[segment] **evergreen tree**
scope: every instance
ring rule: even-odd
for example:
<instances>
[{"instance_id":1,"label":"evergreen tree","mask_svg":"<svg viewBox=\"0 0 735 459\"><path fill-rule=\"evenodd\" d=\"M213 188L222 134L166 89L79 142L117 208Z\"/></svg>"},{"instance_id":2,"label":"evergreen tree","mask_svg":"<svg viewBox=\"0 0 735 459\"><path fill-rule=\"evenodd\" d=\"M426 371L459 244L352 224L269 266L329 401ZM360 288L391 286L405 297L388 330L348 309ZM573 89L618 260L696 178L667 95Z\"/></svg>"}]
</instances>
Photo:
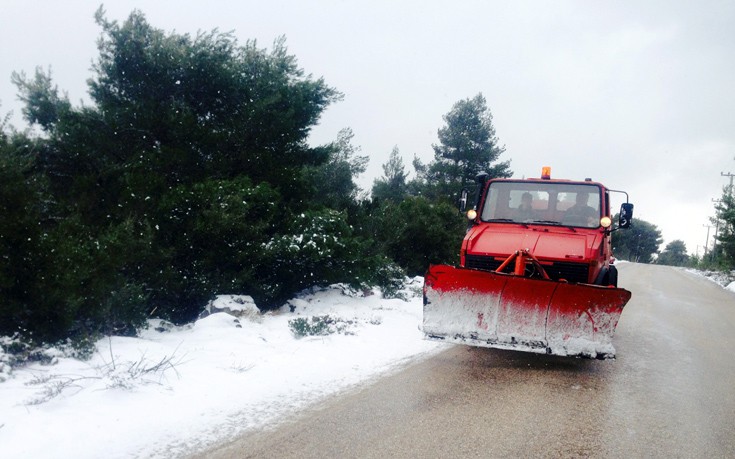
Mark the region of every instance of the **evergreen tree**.
<instances>
[{"instance_id":1,"label":"evergreen tree","mask_svg":"<svg viewBox=\"0 0 735 459\"><path fill-rule=\"evenodd\" d=\"M396 145L391 152L388 161L382 167L384 175L379 178L374 180L372 191L372 199L378 202L387 200L395 202L401 202L407 193L407 178L408 174L405 169L398 147Z\"/></svg>"},{"instance_id":2,"label":"evergreen tree","mask_svg":"<svg viewBox=\"0 0 735 459\"><path fill-rule=\"evenodd\" d=\"M36 290L36 280L43 264L42 252L40 248L44 230L40 226L45 198L43 194L43 183L40 177L33 173L33 147L29 140L20 135L7 132L3 121L0 125L0 216L0 298L0 336L14 334L30 327L36 317L26 301Z\"/></svg>"},{"instance_id":3,"label":"evergreen tree","mask_svg":"<svg viewBox=\"0 0 735 459\"><path fill-rule=\"evenodd\" d=\"M682 240L675 240L668 243L663 251L659 255L656 262L659 264L675 266L686 266L690 263L690 258L687 252L685 244Z\"/></svg>"},{"instance_id":4,"label":"evergreen tree","mask_svg":"<svg viewBox=\"0 0 735 459\"><path fill-rule=\"evenodd\" d=\"M360 194L360 189L354 180L361 174L365 172L369 158L364 155L359 155L360 148L352 144L354 133L349 127L340 131L336 141L324 147L327 151L328 159L323 165L305 169L314 188L313 199L316 203L320 203L329 208L344 210L351 208L358 199Z\"/></svg>"},{"instance_id":5,"label":"evergreen tree","mask_svg":"<svg viewBox=\"0 0 735 459\"><path fill-rule=\"evenodd\" d=\"M52 82L51 73L38 69L32 78L17 72L12 77L25 104L24 117L43 130L43 136L22 143L34 154L21 155L5 135L0 153L0 203L11 218L0 226L0 242L13 266L0 261L0 301L19 306L7 314L0 313L0 333L19 329L47 339L109 331L131 333L150 313L180 321L190 320L214 293L245 293L254 295L262 307L273 307L300 288L322 282L366 280L379 268L380 258L363 256L364 241L354 234L345 215L327 207L346 208L359 192L353 180L367 162L350 143L353 134L345 130L332 145L311 148L306 139L325 108L342 96L322 80L306 76L286 49L284 39L278 39L270 51L258 48L254 40L240 46L231 34L214 31L195 35L168 34L149 25L142 13L135 11L122 23L107 20L101 8L95 17L102 30L93 78L88 81L91 105L74 108Z\"/></svg>"},{"instance_id":6,"label":"evergreen tree","mask_svg":"<svg viewBox=\"0 0 735 459\"><path fill-rule=\"evenodd\" d=\"M474 179L478 172L485 171L493 178L511 176L510 161L497 162L505 148L499 145L492 119L492 115L482 94L478 94L475 98L462 100L456 103L448 114L443 117L446 125L438 130L439 144L433 145L434 159L426 166L416 159L414 163L420 183L424 186L423 193L437 198L446 199L456 194L459 189L475 187Z\"/></svg>"},{"instance_id":7,"label":"evergreen tree","mask_svg":"<svg viewBox=\"0 0 735 459\"><path fill-rule=\"evenodd\" d=\"M29 81L23 72L12 74L11 80L18 86L23 88L19 98L25 105L22 111L24 117L29 123L38 125L48 132L52 131L61 118L71 110L71 105L66 95L59 95L58 87L53 84L51 70L44 72L41 68L37 68L33 80Z\"/></svg>"},{"instance_id":8,"label":"evergreen tree","mask_svg":"<svg viewBox=\"0 0 735 459\"><path fill-rule=\"evenodd\" d=\"M432 202L421 196L416 197L408 197L399 203L388 201L383 202L373 216L379 223L376 229L375 239L381 244L383 253L392 259L411 276L424 275L430 263L439 263L458 264L458 256L462 238L466 230L466 220L459 214L454 206L443 202Z\"/></svg>"},{"instance_id":9,"label":"evergreen tree","mask_svg":"<svg viewBox=\"0 0 735 459\"><path fill-rule=\"evenodd\" d=\"M659 229L654 225L644 220L639 219L635 219L629 228L613 232L612 237L613 253L618 258L631 261L645 263L651 263L663 240ZM617 214L612 220L618 220Z\"/></svg>"},{"instance_id":10,"label":"evergreen tree","mask_svg":"<svg viewBox=\"0 0 735 459\"><path fill-rule=\"evenodd\" d=\"M189 35L167 34L150 26L140 12L133 12L123 24L107 21L101 8L95 17L103 32L98 47L100 52L89 87L93 106L73 110L50 83L50 76L38 71L33 81L15 73L14 80L26 104L25 117L43 127L50 139L49 148L43 159L57 194L97 224L108 217L124 219L129 215L150 212L149 206L138 201L147 197L160 196L176 185L194 183L210 177L227 178L246 175L256 182L266 181L277 185L286 198L301 198L293 193L303 187L299 180L303 166L322 164L328 156L324 149L310 148L306 141L310 130L328 104L340 98L339 94L323 82L306 76L286 50L284 38L277 40L270 52L258 48L253 40L240 47L233 35L214 32Z\"/></svg>"},{"instance_id":11,"label":"evergreen tree","mask_svg":"<svg viewBox=\"0 0 735 459\"><path fill-rule=\"evenodd\" d=\"M720 263L727 269L735 269L735 199L732 188L728 186L724 189L722 197L715 206L716 214L716 219L719 219L719 230L716 237L717 245L717 252L720 257Z\"/></svg>"}]
</instances>

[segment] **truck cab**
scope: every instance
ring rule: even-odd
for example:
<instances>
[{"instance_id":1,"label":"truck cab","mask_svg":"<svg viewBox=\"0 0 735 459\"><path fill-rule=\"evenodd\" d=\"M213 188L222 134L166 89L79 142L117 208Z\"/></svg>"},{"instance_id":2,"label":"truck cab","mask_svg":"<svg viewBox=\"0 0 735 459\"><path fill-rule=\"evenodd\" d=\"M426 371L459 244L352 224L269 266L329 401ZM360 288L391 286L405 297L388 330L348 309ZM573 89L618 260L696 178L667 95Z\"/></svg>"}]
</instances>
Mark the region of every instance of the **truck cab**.
<instances>
[{"instance_id":1,"label":"truck cab","mask_svg":"<svg viewBox=\"0 0 735 459\"><path fill-rule=\"evenodd\" d=\"M626 202L621 208L618 228L612 228L612 217L610 209L610 190L600 183L587 179L580 181L550 179L550 169L544 168L541 178L525 179L488 179L486 174L478 175L478 192L475 208L466 213L471 224L461 246L460 265L465 268L489 271L494 271L512 254L520 248L532 253L551 280L609 286L617 286L617 272L612 263L611 231L630 226L633 205ZM534 265L529 263L527 277L534 277Z\"/></svg>"}]
</instances>

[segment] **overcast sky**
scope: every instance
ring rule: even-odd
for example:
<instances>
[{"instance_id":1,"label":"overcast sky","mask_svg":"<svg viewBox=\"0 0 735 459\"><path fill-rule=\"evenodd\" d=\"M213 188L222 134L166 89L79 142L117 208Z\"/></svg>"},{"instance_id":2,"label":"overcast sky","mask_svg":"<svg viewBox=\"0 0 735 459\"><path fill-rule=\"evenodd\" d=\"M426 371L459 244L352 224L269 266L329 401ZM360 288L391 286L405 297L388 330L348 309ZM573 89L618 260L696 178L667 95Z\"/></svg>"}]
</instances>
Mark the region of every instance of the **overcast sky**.
<instances>
[{"instance_id":1,"label":"overcast sky","mask_svg":"<svg viewBox=\"0 0 735 459\"><path fill-rule=\"evenodd\" d=\"M367 1L285 0L253 1L117 1L104 3L108 19L123 21L133 9L140 9L155 28L195 35L197 31L233 31L242 44L250 38L269 49L277 36L286 35L288 48L304 70L344 93L344 100L329 107L311 136L314 143L334 141L340 128L351 127L355 143L371 162L360 184L368 190L394 146L398 146L408 170L414 155L429 162L444 116L457 101L483 93L493 115L496 132L516 177L538 177L542 165L550 165L556 178L582 179L588 176L613 188L628 191L637 216L659 226L666 242L683 239L689 251L703 253L709 216L714 215L712 199L720 197L729 179L721 175L735 170L735 1L429 1L371 0ZM86 84L100 32L92 17L100 2L76 0L3 0L0 34L0 115L13 111L12 124L22 129L21 108L9 76L13 70L32 74L36 66L51 68L54 81L76 103L88 101Z\"/></svg>"}]
</instances>

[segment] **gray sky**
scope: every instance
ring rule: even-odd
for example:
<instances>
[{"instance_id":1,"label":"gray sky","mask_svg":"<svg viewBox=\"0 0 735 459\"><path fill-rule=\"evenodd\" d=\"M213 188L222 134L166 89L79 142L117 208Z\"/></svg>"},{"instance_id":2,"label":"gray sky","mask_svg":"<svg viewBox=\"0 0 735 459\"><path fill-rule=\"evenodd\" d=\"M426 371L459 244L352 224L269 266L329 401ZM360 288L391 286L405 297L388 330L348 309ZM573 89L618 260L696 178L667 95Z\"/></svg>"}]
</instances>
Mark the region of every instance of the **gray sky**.
<instances>
[{"instance_id":1,"label":"gray sky","mask_svg":"<svg viewBox=\"0 0 735 459\"><path fill-rule=\"evenodd\" d=\"M720 197L728 180L720 172L735 172L735 1L429 1L371 0L367 1L307 0L233 1L150 1L120 0L104 4L108 19L123 21L133 9L140 9L155 28L194 35L199 30L233 31L241 42L256 38L260 46L269 48L276 37L286 35L288 48L303 69L344 93L344 100L328 108L312 135L314 144L333 141L341 128L350 127L355 132L354 142L370 159L369 169L359 183L368 190L394 146L398 147L409 170L414 154L428 162L444 116L457 101L483 93L493 114L496 132L516 177L538 177L542 165L552 166L553 177L574 179L593 178L612 188L628 191L636 206L635 215L659 226L666 242L682 238L690 252L703 252L709 216L714 214L712 199ZM36 66L50 67L56 84L76 103L87 101L86 84L100 31L92 18L100 2L77 0L4 0L0 33L0 115L13 111L12 124L22 129L21 108L9 76L13 70L32 74Z\"/></svg>"}]
</instances>

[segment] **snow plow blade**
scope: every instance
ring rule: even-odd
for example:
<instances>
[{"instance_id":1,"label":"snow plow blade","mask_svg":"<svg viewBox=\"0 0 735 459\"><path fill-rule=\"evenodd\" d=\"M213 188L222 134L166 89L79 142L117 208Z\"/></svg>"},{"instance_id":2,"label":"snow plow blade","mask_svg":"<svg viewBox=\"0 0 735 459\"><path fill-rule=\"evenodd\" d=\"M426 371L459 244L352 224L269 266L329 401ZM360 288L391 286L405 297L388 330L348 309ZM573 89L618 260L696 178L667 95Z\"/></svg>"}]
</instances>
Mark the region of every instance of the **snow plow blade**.
<instances>
[{"instance_id":1,"label":"snow plow blade","mask_svg":"<svg viewBox=\"0 0 735 459\"><path fill-rule=\"evenodd\" d=\"M454 267L445 265L431 265L425 277L424 293L423 328L425 339L479 346L565 356L575 356L602 359L615 358L615 350L612 344L613 335L624 306L630 299L631 293L624 289L525 277L509 274Z\"/></svg>"}]
</instances>

